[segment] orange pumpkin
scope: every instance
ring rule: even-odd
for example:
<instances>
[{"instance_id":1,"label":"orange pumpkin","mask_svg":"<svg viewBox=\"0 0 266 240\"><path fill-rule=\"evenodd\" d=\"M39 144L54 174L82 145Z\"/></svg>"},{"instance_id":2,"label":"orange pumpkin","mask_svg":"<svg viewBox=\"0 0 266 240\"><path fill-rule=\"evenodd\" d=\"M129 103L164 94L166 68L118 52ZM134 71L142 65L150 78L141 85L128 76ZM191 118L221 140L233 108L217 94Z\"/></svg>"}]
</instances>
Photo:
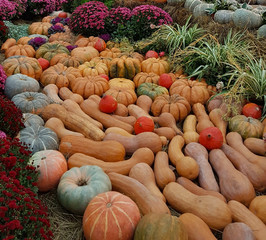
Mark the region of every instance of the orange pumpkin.
<instances>
[{"instance_id":1,"label":"orange pumpkin","mask_svg":"<svg viewBox=\"0 0 266 240\"><path fill-rule=\"evenodd\" d=\"M28 44L28 41L32 38L30 37L26 36L24 37L20 37L22 38L18 39L17 44L23 44L21 45Z\"/></svg>"},{"instance_id":2,"label":"orange pumpkin","mask_svg":"<svg viewBox=\"0 0 266 240\"><path fill-rule=\"evenodd\" d=\"M68 45L74 45L76 37L71 31L68 31L67 28L65 32L61 32L53 34L49 37L49 42L60 41L67 42L71 43Z\"/></svg>"},{"instance_id":3,"label":"orange pumpkin","mask_svg":"<svg viewBox=\"0 0 266 240\"><path fill-rule=\"evenodd\" d=\"M105 50L100 52L100 56L103 57L107 57L114 58L118 57L121 53L121 50L118 48L114 48L116 47L109 49L106 48Z\"/></svg>"},{"instance_id":4,"label":"orange pumpkin","mask_svg":"<svg viewBox=\"0 0 266 240\"><path fill-rule=\"evenodd\" d=\"M137 59L141 62L144 60L144 56L141 54L137 52L122 52L122 53L118 55L118 57L122 57L124 56L132 58L136 58Z\"/></svg>"},{"instance_id":5,"label":"orange pumpkin","mask_svg":"<svg viewBox=\"0 0 266 240\"><path fill-rule=\"evenodd\" d=\"M83 59L85 61L89 61L93 59L94 57L98 57L99 56L99 52L93 47L89 46L87 47L78 47L72 50L71 52L71 56L73 56Z\"/></svg>"},{"instance_id":6,"label":"orange pumpkin","mask_svg":"<svg viewBox=\"0 0 266 240\"><path fill-rule=\"evenodd\" d=\"M95 63L99 63L97 62L103 63L107 65L108 69L110 69L110 64L112 60L112 58L108 57L95 57L92 59Z\"/></svg>"},{"instance_id":7,"label":"orange pumpkin","mask_svg":"<svg viewBox=\"0 0 266 240\"><path fill-rule=\"evenodd\" d=\"M26 45L18 44L16 45L15 45L9 48L5 51L5 58L7 58L11 56L20 55L31 57L33 57L35 56L35 52L34 48L31 45L25 44Z\"/></svg>"},{"instance_id":8,"label":"orange pumpkin","mask_svg":"<svg viewBox=\"0 0 266 240\"><path fill-rule=\"evenodd\" d=\"M62 63L64 66L68 67L72 67L77 68L82 64L84 63L84 60L75 56L71 56L65 53L59 53L61 54L56 54L50 61L50 65L52 66L58 64L58 63Z\"/></svg>"},{"instance_id":9,"label":"orange pumpkin","mask_svg":"<svg viewBox=\"0 0 266 240\"><path fill-rule=\"evenodd\" d=\"M158 84L158 83L160 76L158 74L151 72L149 73L145 72L141 72L134 76L133 80L135 84L137 88L138 87L143 83L151 83Z\"/></svg>"},{"instance_id":10,"label":"orange pumpkin","mask_svg":"<svg viewBox=\"0 0 266 240\"><path fill-rule=\"evenodd\" d=\"M51 23L45 22L35 22L31 24L28 29L29 34L35 34L48 35L48 30L52 25Z\"/></svg>"},{"instance_id":11,"label":"orange pumpkin","mask_svg":"<svg viewBox=\"0 0 266 240\"><path fill-rule=\"evenodd\" d=\"M156 75L160 75L164 73L168 73L169 71L169 63L167 61L152 57L145 60L141 63L141 68L142 72L146 72L148 73L152 72L158 74Z\"/></svg>"},{"instance_id":12,"label":"orange pumpkin","mask_svg":"<svg viewBox=\"0 0 266 240\"><path fill-rule=\"evenodd\" d=\"M134 104L136 102L137 98L137 96L134 90L130 89L126 89L114 87L105 92L106 95L111 95L116 99L118 103L125 104L123 105L128 106L130 104Z\"/></svg>"},{"instance_id":13,"label":"orange pumpkin","mask_svg":"<svg viewBox=\"0 0 266 240\"><path fill-rule=\"evenodd\" d=\"M134 82L128 79L124 78L114 78L110 80L109 81L109 87L111 88L115 87L119 88L130 89L135 90L135 86Z\"/></svg>"},{"instance_id":14,"label":"orange pumpkin","mask_svg":"<svg viewBox=\"0 0 266 240\"><path fill-rule=\"evenodd\" d=\"M99 62L97 63L92 60L89 63L88 61L79 66L78 68L81 72L83 77L88 76L96 76L101 74L105 74L107 75L109 74L109 70L106 64L104 63Z\"/></svg>"}]
</instances>

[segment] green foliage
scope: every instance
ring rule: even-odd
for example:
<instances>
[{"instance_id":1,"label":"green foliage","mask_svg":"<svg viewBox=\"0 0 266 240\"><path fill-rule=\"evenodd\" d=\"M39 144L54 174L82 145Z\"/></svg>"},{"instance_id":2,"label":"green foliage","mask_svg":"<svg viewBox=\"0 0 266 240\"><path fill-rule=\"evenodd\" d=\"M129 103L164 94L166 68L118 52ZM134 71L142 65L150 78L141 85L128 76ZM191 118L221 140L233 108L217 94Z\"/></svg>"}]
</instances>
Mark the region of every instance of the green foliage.
<instances>
[{"instance_id":1,"label":"green foliage","mask_svg":"<svg viewBox=\"0 0 266 240\"><path fill-rule=\"evenodd\" d=\"M9 21L4 21L5 24L8 28L8 38L13 38L17 40L21 38L22 37L30 35L28 33L29 24L28 26L28 24L24 24L16 25Z\"/></svg>"},{"instance_id":2,"label":"green foliage","mask_svg":"<svg viewBox=\"0 0 266 240\"><path fill-rule=\"evenodd\" d=\"M207 14L211 15L212 14L213 14L219 10L228 10L231 5L232 5L234 4L227 1L229 0L216 0L218 1L214 1L214 5L213 8L210 8L206 9Z\"/></svg>"}]
</instances>

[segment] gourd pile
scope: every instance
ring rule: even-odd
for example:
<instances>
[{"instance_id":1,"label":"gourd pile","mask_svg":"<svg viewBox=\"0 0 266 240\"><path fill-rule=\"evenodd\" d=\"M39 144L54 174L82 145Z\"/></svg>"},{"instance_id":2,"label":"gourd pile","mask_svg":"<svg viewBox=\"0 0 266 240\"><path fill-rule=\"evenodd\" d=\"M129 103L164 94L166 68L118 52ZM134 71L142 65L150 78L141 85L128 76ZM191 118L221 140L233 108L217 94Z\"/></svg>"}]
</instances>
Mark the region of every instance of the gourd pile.
<instances>
[{"instance_id":1,"label":"gourd pile","mask_svg":"<svg viewBox=\"0 0 266 240\"><path fill-rule=\"evenodd\" d=\"M266 159L265 155L266 121L260 122L261 110L256 103L234 103L238 113L232 111L226 103L223 94L216 94L216 88L207 84L204 79L190 80L183 72L169 73L170 66L166 56L150 51L144 56L136 52L123 52L118 48L108 48L102 38L78 36L74 38L67 26L63 26L66 31L53 34L47 39L51 16L47 16L41 22L33 23L29 29L29 36L18 40L8 39L2 46L6 59L2 64L7 75L5 93L24 114L25 128L19 132L19 140L28 145L34 154L30 162L37 167L40 172L38 186L40 192L47 192L56 187L58 200L65 209L75 214L83 215L83 231L86 239L106 239L110 240L127 239L180 239L184 240L205 239L216 239L211 229L223 231L223 240L244 239L266 240L266 195L256 196L256 192L266 192ZM36 49L27 43L36 36L49 41ZM170 215L169 205L182 215L179 217ZM71 44L73 48L67 48Z\"/></svg>"}]
</instances>

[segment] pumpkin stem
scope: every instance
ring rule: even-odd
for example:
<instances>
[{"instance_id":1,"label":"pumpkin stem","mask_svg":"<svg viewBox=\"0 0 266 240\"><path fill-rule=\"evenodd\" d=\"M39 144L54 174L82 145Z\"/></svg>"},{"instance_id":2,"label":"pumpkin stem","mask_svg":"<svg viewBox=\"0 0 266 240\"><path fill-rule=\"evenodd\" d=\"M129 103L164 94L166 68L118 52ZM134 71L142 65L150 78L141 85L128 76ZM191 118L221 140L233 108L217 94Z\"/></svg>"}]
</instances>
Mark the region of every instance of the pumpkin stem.
<instances>
[{"instance_id":1,"label":"pumpkin stem","mask_svg":"<svg viewBox=\"0 0 266 240\"><path fill-rule=\"evenodd\" d=\"M106 207L109 208L112 206L112 202L111 204L110 202L106 204Z\"/></svg>"},{"instance_id":2,"label":"pumpkin stem","mask_svg":"<svg viewBox=\"0 0 266 240\"><path fill-rule=\"evenodd\" d=\"M83 179L79 179L77 183L78 186L83 186L87 185L87 181Z\"/></svg>"},{"instance_id":3,"label":"pumpkin stem","mask_svg":"<svg viewBox=\"0 0 266 240\"><path fill-rule=\"evenodd\" d=\"M209 139L212 137L211 134L208 134L207 137Z\"/></svg>"}]
</instances>

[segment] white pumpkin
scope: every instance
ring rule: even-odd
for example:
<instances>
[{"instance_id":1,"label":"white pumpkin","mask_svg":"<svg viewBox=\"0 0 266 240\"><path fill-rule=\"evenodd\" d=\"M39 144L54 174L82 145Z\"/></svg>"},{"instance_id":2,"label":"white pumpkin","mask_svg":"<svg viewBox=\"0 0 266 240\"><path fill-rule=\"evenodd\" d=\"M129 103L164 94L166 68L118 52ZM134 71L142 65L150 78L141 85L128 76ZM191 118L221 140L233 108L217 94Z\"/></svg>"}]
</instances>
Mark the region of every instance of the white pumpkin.
<instances>
[{"instance_id":1,"label":"white pumpkin","mask_svg":"<svg viewBox=\"0 0 266 240\"><path fill-rule=\"evenodd\" d=\"M266 24L265 24L261 26L257 31L257 38L266 38Z\"/></svg>"},{"instance_id":2,"label":"white pumpkin","mask_svg":"<svg viewBox=\"0 0 266 240\"><path fill-rule=\"evenodd\" d=\"M202 3L202 1L198 0L186 0L186 1L184 5L185 8L192 12L193 12L194 8L198 5Z\"/></svg>"},{"instance_id":3,"label":"white pumpkin","mask_svg":"<svg viewBox=\"0 0 266 240\"><path fill-rule=\"evenodd\" d=\"M232 16L234 12L235 11L227 10L218 10L214 15L214 21L217 22L221 24L230 23L228 22L232 21Z\"/></svg>"},{"instance_id":4,"label":"white pumpkin","mask_svg":"<svg viewBox=\"0 0 266 240\"><path fill-rule=\"evenodd\" d=\"M206 10L208 9L212 9L214 8L214 4L211 4L203 3L198 5L194 8L193 13L193 15L194 17L207 16L207 14Z\"/></svg>"},{"instance_id":5,"label":"white pumpkin","mask_svg":"<svg viewBox=\"0 0 266 240\"><path fill-rule=\"evenodd\" d=\"M260 27L262 24L262 19L261 15L255 13L251 11L244 9L237 9L234 13L232 17L232 19L235 25L240 28L250 28L248 29L256 28Z\"/></svg>"}]
</instances>

